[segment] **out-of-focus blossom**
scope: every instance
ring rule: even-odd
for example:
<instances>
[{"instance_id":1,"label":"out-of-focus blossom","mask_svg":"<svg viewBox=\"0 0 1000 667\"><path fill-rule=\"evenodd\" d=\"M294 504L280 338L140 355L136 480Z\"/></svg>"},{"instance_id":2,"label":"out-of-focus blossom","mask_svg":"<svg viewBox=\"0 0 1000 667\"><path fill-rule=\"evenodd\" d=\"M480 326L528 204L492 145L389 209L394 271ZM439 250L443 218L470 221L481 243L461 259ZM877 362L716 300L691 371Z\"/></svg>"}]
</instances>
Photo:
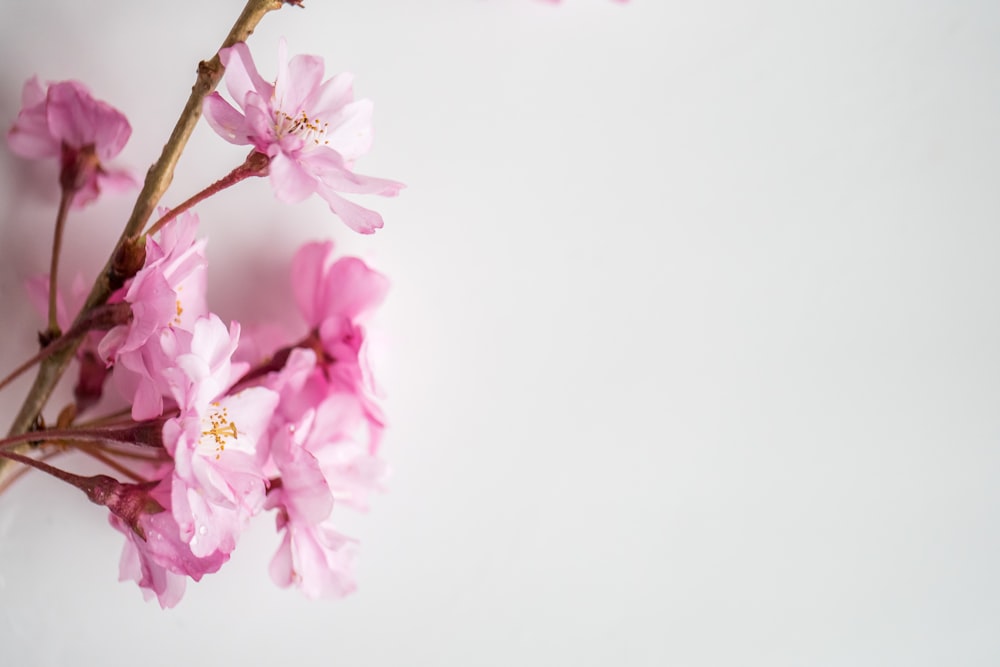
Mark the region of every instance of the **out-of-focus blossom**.
<instances>
[{"instance_id":1,"label":"out-of-focus blossom","mask_svg":"<svg viewBox=\"0 0 1000 667\"><path fill-rule=\"evenodd\" d=\"M130 136L131 127L123 114L106 103L94 99L84 85L76 81L51 82L46 88L34 77L25 83L22 93L22 107L7 136L10 149L20 156L33 159L55 157L60 160L60 183L64 189L75 192L73 206L81 207L95 200L102 191L120 191L136 185L136 179L125 170L106 169L105 163L119 154Z\"/></svg>"},{"instance_id":2,"label":"out-of-focus blossom","mask_svg":"<svg viewBox=\"0 0 1000 667\"><path fill-rule=\"evenodd\" d=\"M328 241L305 244L296 254L292 266L292 286L296 301L307 323L321 342L318 362L324 373L314 375L309 382L322 385L322 393L345 392L355 395L361 402L368 418L377 432L383 424L382 414L374 395L374 386L366 359L367 349L366 322L384 300L389 288L389 280L357 258L347 257L334 260L334 244Z\"/></svg>"},{"instance_id":3,"label":"out-of-focus blossom","mask_svg":"<svg viewBox=\"0 0 1000 667\"><path fill-rule=\"evenodd\" d=\"M354 100L351 74L340 74L323 82L324 61L316 56L298 55L287 61L285 44L282 40L279 50L279 70L273 85L259 75L247 45L241 42L219 52L226 71L225 80L229 92L239 111L216 92L208 96L204 104L204 117L220 136L236 145L252 145L255 150L268 156L270 180L278 200L292 203L301 201L313 193L318 194L349 227L360 233L371 233L384 225L381 216L342 197L339 193L396 196L403 186L399 182L354 174L353 161L370 150L372 142L372 103L368 100Z\"/></svg>"},{"instance_id":4,"label":"out-of-focus blossom","mask_svg":"<svg viewBox=\"0 0 1000 667\"><path fill-rule=\"evenodd\" d=\"M277 510L276 527L285 534L270 567L272 579L281 587L296 585L310 598L343 596L355 589L352 569L354 542L333 529L330 518L334 503L334 494L317 453L328 447L336 447L336 443L330 441L322 425L316 425L317 411L310 410L299 422L286 425L275 434L271 446L272 461L280 473L280 479L268 494L266 506Z\"/></svg>"}]
</instances>

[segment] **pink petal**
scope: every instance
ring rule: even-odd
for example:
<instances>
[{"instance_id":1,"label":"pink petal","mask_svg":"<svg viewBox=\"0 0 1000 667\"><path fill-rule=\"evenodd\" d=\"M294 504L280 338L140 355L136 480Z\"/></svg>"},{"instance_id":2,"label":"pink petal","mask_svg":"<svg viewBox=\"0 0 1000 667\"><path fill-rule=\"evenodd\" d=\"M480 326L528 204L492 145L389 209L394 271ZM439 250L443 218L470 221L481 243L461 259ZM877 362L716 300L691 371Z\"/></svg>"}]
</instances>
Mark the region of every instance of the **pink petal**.
<instances>
[{"instance_id":1,"label":"pink petal","mask_svg":"<svg viewBox=\"0 0 1000 667\"><path fill-rule=\"evenodd\" d=\"M347 105L334 116L327 119L335 129L328 134L329 147L337 151L349 162L355 160L370 151L373 143L373 104L370 100L364 99Z\"/></svg>"},{"instance_id":2,"label":"pink petal","mask_svg":"<svg viewBox=\"0 0 1000 667\"><path fill-rule=\"evenodd\" d=\"M303 168L300 162L292 159L283 153L273 156L269 166L270 179L276 198L280 201L288 203L296 203L302 201L317 190L316 179Z\"/></svg>"},{"instance_id":3,"label":"pink petal","mask_svg":"<svg viewBox=\"0 0 1000 667\"><path fill-rule=\"evenodd\" d=\"M265 99L269 99L272 95L274 90L272 86L263 79L258 72L246 43L240 42L219 52L220 59L226 69L225 78L228 92L237 105L244 108L246 98L248 93L255 92Z\"/></svg>"},{"instance_id":4,"label":"pink petal","mask_svg":"<svg viewBox=\"0 0 1000 667\"><path fill-rule=\"evenodd\" d=\"M51 84L48 90L47 103L47 114L49 126L54 137L71 146L79 148L93 143L97 131L96 110L88 93L82 85L75 82L68 81Z\"/></svg>"},{"instance_id":5,"label":"pink petal","mask_svg":"<svg viewBox=\"0 0 1000 667\"><path fill-rule=\"evenodd\" d=\"M326 266L333 251L333 245L331 241L310 243L303 246L297 252L292 263L292 283L293 291L297 304L307 323L311 327L318 327L323 317L318 301L318 296L322 291L323 282Z\"/></svg>"},{"instance_id":6,"label":"pink petal","mask_svg":"<svg viewBox=\"0 0 1000 667\"><path fill-rule=\"evenodd\" d=\"M329 188L320 186L317 190L318 194L328 203L330 210L340 217L351 229L362 234L370 234L383 227L384 223L381 215L374 211L364 208L345 199Z\"/></svg>"},{"instance_id":7,"label":"pink petal","mask_svg":"<svg viewBox=\"0 0 1000 667\"><path fill-rule=\"evenodd\" d=\"M94 127L93 141L97 155L102 160L108 160L118 155L124 147L131 135L132 129L125 116L111 106L99 101L94 101L93 113Z\"/></svg>"},{"instance_id":8,"label":"pink petal","mask_svg":"<svg viewBox=\"0 0 1000 667\"><path fill-rule=\"evenodd\" d=\"M322 58L309 55L296 55L289 61L286 69L287 75L276 79L274 93L277 107L290 112L305 109L311 115L312 109L303 106L303 102L320 86L324 72L324 63Z\"/></svg>"},{"instance_id":9,"label":"pink petal","mask_svg":"<svg viewBox=\"0 0 1000 667\"><path fill-rule=\"evenodd\" d=\"M37 76L32 76L24 85L22 89L21 104L22 108L38 105L44 102L46 98L46 91L44 86L40 82Z\"/></svg>"},{"instance_id":10,"label":"pink petal","mask_svg":"<svg viewBox=\"0 0 1000 667\"><path fill-rule=\"evenodd\" d=\"M384 300L391 285L387 277L369 267L360 259L353 257L342 257L331 266L324 280L325 289L323 295L322 311L327 317L335 315L353 320L377 308Z\"/></svg>"},{"instance_id":11,"label":"pink petal","mask_svg":"<svg viewBox=\"0 0 1000 667\"><path fill-rule=\"evenodd\" d=\"M124 169L103 169L97 173L97 181L100 192L109 193L121 193L138 188L140 184L136 176L132 171Z\"/></svg>"},{"instance_id":12,"label":"pink petal","mask_svg":"<svg viewBox=\"0 0 1000 667\"><path fill-rule=\"evenodd\" d=\"M328 121L344 107L353 101L353 75L349 73L340 73L329 79L317 89L313 91L303 103L302 107L309 110L316 117Z\"/></svg>"},{"instance_id":13,"label":"pink petal","mask_svg":"<svg viewBox=\"0 0 1000 667\"><path fill-rule=\"evenodd\" d=\"M218 92L214 92L205 99L203 106L203 113L206 120L213 129L225 140L236 145L243 145L251 143L246 127L247 123L245 116L232 107L228 102L224 100Z\"/></svg>"},{"instance_id":14,"label":"pink petal","mask_svg":"<svg viewBox=\"0 0 1000 667\"><path fill-rule=\"evenodd\" d=\"M35 76L24 84L22 92L22 108L7 135L9 145L14 154L33 159L60 155L60 143L50 132L45 106L46 91Z\"/></svg>"}]
</instances>

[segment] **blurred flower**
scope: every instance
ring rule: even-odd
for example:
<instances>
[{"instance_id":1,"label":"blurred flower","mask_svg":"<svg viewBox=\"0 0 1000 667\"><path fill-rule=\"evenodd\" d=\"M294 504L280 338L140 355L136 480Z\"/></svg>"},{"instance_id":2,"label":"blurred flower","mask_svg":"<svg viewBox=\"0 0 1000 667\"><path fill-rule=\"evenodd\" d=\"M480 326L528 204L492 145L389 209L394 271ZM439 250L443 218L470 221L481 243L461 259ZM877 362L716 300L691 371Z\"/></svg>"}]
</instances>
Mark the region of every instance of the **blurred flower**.
<instances>
[{"instance_id":1,"label":"blurred flower","mask_svg":"<svg viewBox=\"0 0 1000 667\"><path fill-rule=\"evenodd\" d=\"M60 158L60 183L64 190L75 192L72 206L81 207L95 200L102 190L120 191L136 185L134 177L125 170L107 170L103 163L118 155L130 137L131 127L123 114L106 103L93 99L84 85L76 81L53 82L46 88L34 76L25 83L22 93L22 108L7 135L10 150L23 157L34 159L52 157Z\"/></svg>"}]
</instances>

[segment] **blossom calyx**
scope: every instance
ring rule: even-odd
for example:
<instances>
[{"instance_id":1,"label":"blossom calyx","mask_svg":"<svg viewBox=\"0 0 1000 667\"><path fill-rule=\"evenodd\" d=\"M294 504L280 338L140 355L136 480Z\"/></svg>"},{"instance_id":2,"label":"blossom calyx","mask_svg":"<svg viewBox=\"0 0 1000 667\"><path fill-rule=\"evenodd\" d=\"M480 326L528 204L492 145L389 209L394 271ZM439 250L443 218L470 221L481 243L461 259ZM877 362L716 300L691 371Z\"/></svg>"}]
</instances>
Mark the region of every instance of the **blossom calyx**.
<instances>
[{"instance_id":1,"label":"blossom calyx","mask_svg":"<svg viewBox=\"0 0 1000 667\"><path fill-rule=\"evenodd\" d=\"M140 522L141 516L160 513L165 509L160 503L150 496L149 492L159 482L149 482L141 484L123 484L108 475L97 475L82 480L80 487L93 503L107 507L113 514L121 519L142 539L146 541L146 534Z\"/></svg>"}]
</instances>

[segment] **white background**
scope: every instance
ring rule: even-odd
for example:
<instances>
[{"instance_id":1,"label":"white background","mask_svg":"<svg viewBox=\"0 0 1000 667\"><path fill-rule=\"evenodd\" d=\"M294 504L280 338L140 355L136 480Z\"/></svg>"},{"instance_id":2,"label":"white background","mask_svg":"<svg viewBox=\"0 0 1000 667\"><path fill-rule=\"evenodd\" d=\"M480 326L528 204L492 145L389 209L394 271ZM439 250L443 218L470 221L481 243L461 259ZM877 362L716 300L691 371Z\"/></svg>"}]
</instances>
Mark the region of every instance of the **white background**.
<instances>
[{"instance_id":1,"label":"white background","mask_svg":"<svg viewBox=\"0 0 1000 667\"><path fill-rule=\"evenodd\" d=\"M357 170L409 185L397 200L364 199L384 214L387 227L371 238L354 237L317 199L291 208L275 203L265 182L245 183L199 209L210 246L212 306L225 318L295 320L287 305L287 262L300 243L329 234L393 278L394 290L382 313L392 353L383 373L392 427L384 449L394 475L368 515L340 514L345 531L361 539L360 592L343 601L315 602L272 586L265 569L277 542L269 516L257 522L223 571L191 586L178 608L165 613L116 575L121 538L79 493L41 475L29 476L0 498L0 663L11 665L119 664L470 665L996 665L1000 660L1000 186L1000 6L992 2L707 2L567 0L559 8L528 0L309 0L266 17L250 43L264 74L274 75L277 41L325 57L330 71L354 71L359 95L375 100L377 142ZM143 170L154 158L187 96L197 60L211 56L241 7L237 0L150 2L5 2L0 7L0 119L13 120L25 78L78 79L129 115L135 135L118 162ZM31 352L39 324L20 287L25 277L45 271L55 196L52 166L31 164L0 152L0 372ZM130 203L120 196L70 220L65 275L96 270ZM200 126L164 204L174 204L232 168L244 155ZM0 398L3 420L11 418L23 382Z\"/></svg>"}]
</instances>

